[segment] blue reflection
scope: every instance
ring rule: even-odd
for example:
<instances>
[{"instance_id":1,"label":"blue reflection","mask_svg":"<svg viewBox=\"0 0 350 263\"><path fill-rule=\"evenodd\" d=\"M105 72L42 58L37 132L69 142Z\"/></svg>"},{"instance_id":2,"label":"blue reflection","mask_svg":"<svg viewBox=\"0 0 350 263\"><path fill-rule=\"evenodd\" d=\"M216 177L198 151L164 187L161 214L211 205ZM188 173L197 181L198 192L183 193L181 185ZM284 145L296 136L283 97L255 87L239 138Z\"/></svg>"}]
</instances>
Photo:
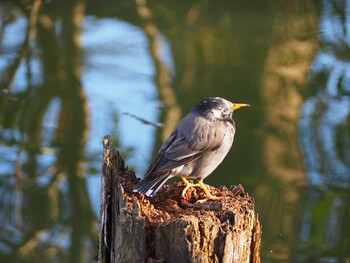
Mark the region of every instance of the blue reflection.
<instances>
[{"instance_id":1,"label":"blue reflection","mask_svg":"<svg viewBox=\"0 0 350 263\"><path fill-rule=\"evenodd\" d=\"M83 78L83 85L87 93L88 99L91 106L90 112L91 116L90 135L87 147L90 152L101 151L101 138L107 134L119 134L119 141L122 147L122 152L131 149L132 153L126 161L128 166L135 167L141 175L147 167L154 142L155 127L145 126L139 121L122 113L124 112L138 116L153 122L157 121L159 113L157 108L159 104L157 90L153 80L155 71L148 49L148 41L143 31L136 27L115 19L102 19L96 20L90 16L84 24L84 36L82 44L86 54L85 61L86 65ZM114 119L115 113L119 123L107 121Z\"/></svg>"},{"instance_id":2,"label":"blue reflection","mask_svg":"<svg viewBox=\"0 0 350 263\"><path fill-rule=\"evenodd\" d=\"M82 82L87 95L90 106L90 134L87 146L88 154L96 153L98 157L97 167L100 167L101 145L101 140L106 133L118 138L121 147L119 149L126 161L126 165L135 169L137 176L142 177L152 158L156 128L150 125L146 125L138 119L143 119L151 123L157 123L160 114L159 109L158 91L154 81L155 67L149 51L149 41L143 30L117 19L97 19L88 16L83 27L84 31L82 45L85 54L84 61L85 67ZM95 197L99 195L100 177L89 177L88 181L89 193L94 203L95 212L99 210L99 202ZM166 63L172 68L172 61L168 43L162 38L163 47L162 54Z\"/></svg>"},{"instance_id":3,"label":"blue reflection","mask_svg":"<svg viewBox=\"0 0 350 263\"><path fill-rule=\"evenodd\" d=\"M83 26L82 43L84 56L82 82L89 104L89 135L84 153L89 161L84 164L88 167L84 171L88 192L94 210L98 215L99 209L100 176L102 148L102 138L108 133L117 141L128 166L136 169L137 175L141 177L151 161L156 129L153 125L145 125L132 115L147 120L151 123L158 123L160 101L158 99L158 91L154 81L155 67L149 51L149 41L141 29L116 19L96 19L88 16ZM70 228L57 223L52 227L46 225L47 221L59 218L59 222L70 220L72 206L68 190L67 175L62 172L57 173L57 154L55 146L55 140L62 104L60 99L55 97L48 103L40 129L40 149L35 149L33 171L33 175L24 174L26 184L19 183L14 176L17 170L26 173L15 165L27 165L27 149L21 149L21 144L26 144L28 139L17 126L8 128L3 126L0 129L0 138L6 142L11 142L11 146L0 144L1 161L0 170L1 177L0 192L1 207L0 220L3 224L0 230L1 234L0 251L9 253L14 249L10 246L22 243L29 236L28 226L37 210L26 203L28 199L38 198L46 205L45 210L58 211L63 214L50 214L50 218L44 218L38 224L38 236L34 237L36 242L42 246L54 246L63 250L70 246ZM4 93L10 93L10 98L18 99L17 95L30 90L30 85L34 85L33 92L42 84L42 71L39 54L35 53L35 43L31 43L31 58L22 60L11 85L11 90L0 91ZM0 72L4 69L12 58L12 53L18 55L17 47L23 44L27 22L25 15L6 27L0 60ZM164 60L171 65L170 49L166 41L162 38ZM49 185L56 184L52 188L55 195L54 199L56 203L49 203ZM58 205L64 207L64 210L56 209ZM29 80L28 73L29 69L31 75ZM37 103L35 100L27 103Z\"/></svg>"},{"instance_id":4,"label":"blue reflection","mask_svg":"<svg viewBox=\"0 0 350 263\"><path fill-rule=\"evenodd\" d=\"M299 235L295 245L300 252L295 254L295 258L300 262L348 262L348 242L344 234L348 232L350 172L350 132L349 128L350 112L350 63L349 59L350 49L350 1L324 1L320 21L320 50L314 59L308 87L315 92L305 102L301 111L301 118L299 122L300 142L303 151L310 186L304 191L303 201L301 205L299 220Z\"/></svg>"},{"instance_id":5,"label":"blue reflection","mask_svg":"<svg viewBox=\"0 0 350 263\"><path fill-rule=\"evenodd\" d=\"M28 19L24 16L20 15L20 16L14 18L14 21L6 26L3 39L2 38L1 47L2 49L8 51L5 53L9 56L13 55L17 55L17 52L13 52L13 48L21 44L25 38L25 34L14 34L14 32L25 32L27 27ZM3 26L5 22L3 19L0 19L0 23L2 27Z\"/></svg>"},{"instance_id":6,"label":"blue reflection","mask_svg":"<svg viewBox=\"0 0 350 263\"><path fill-rule=\"evenodd\" d=\"M337 13L336 4L328 1L323 1L324 7L320 21L321 31L321 44L324 48L317 54L312 67L313 70L310 77L310 85L317 93L306 100L302 108L301 115L301 119L299 123L300 135L300 141L305 157L306 167L308 172L310 185L322 185L329 184L347 188L350 180L350 141L349 134L345 130L350 111L350 99L349 95L350 87L350 62L340 55L344 48L350 51L349 35L350 23L349 1L345 1L345 20L341 19L341 15Z\"/></svg>"}]
</instances>

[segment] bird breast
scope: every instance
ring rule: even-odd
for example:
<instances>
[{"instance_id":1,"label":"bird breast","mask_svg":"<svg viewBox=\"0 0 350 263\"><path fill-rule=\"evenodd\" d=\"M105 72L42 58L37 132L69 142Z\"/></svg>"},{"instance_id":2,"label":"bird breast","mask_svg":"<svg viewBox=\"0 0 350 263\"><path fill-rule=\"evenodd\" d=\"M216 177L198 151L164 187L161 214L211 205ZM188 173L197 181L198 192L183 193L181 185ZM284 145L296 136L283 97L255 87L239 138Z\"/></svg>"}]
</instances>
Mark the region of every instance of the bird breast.
<instances>
[{"instance_id":1,"label":"bird breast","mask_svg":"<svg viewBox=\"0 0 350 263\"><path fill-rule=\"evenodd\" d=\"M202 180L212 173L223 160L226 156L232 146L235 133L235 127L230 123L225 122L226 130L221 143L220 147L212 151L208 151L208 153L200 158L182 166L181 169L179 166L176 172L190 178Z\"/></svg>"}]
</instances>

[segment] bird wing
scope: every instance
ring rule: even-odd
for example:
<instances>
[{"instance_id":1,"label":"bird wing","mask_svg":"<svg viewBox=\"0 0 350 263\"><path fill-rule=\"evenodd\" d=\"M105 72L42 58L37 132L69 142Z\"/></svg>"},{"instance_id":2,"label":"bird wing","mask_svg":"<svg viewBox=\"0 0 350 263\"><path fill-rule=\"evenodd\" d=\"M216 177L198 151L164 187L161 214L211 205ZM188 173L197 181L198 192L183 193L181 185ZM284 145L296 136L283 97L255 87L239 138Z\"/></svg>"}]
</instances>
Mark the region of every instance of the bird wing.
<instances>
[{"instance_id":1,"label":"bird wing","mask_svg":"<svg viewBox=\"0 0 350 263\"><path fill-rule=\"evenodd\" d=\"M145 177L151 174L153 175L167 173L171 170L201 157L210 151L214 151L220 147L226 133L226 124L222 121L218 121L212 122L200 116L195 116L190 113L180 121L178 125L170 136L161 148L157 157L146 174Z\"/></svg>"}]
</instances>

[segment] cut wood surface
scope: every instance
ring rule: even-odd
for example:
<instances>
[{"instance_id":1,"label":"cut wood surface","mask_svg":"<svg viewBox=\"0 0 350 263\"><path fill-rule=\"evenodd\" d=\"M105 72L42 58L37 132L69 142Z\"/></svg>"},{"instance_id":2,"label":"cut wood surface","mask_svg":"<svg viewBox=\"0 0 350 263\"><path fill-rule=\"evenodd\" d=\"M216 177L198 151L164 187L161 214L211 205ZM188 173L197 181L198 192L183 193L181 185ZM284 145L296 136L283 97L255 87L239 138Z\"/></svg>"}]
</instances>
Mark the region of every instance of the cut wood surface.
<instances>
[{"instance_id":1,"label":"cut wood surface","mask_svg":"<svg viewBox=\"0 0 350 263\"><path fill-rule=\"evenodd\" d=\"M108 136L103 140L104 150L102 166L101 204L98 259L100 263L133 262L203 262L260 262L261 225L254 210L254 200L246 193L241 185L217 188L208 186L211 193L223 198L220 200L195 203L199 200L205 198L204 193L199 187L189 189L185 198L180 197L184 186L184 182L163 186L153 198L132 192L133 186L139 181L133 172L124 167L124 162L117 151L113 146Z\"/></svg>"}]
</instances>

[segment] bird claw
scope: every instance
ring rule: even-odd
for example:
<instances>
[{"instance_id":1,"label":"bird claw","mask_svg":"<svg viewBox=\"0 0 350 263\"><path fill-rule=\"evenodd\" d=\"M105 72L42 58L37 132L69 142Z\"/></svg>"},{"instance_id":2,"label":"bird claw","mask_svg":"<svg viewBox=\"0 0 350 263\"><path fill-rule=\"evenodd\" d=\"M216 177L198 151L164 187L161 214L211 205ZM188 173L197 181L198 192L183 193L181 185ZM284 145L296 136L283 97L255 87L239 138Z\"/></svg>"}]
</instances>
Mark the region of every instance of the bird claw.
<instances>
[{"instance_id":1,"label":"bird claw","mask_svg":"<svg viewBox=\"0 0 350 263\"><path fill-rule=\"evenodd\" d=\"M195 202L200 204L203 203L207 201L214 200L214 201L216 200L220 200L224 197L215 196L211 195L210 196L206 196L206 198L198 200L199 201Z\"/></svg>"},{"instance_id":2,"label":"bird claw","mask_svg":"<svg viewBox=\"0 0 350 263\"><path fill-rule=\"evenodd\" d=\"M197 181L199 182L195 184L190 182L184 177L182 177L182 179L186 185L181 194L181 195L185 200L187 190L191 187L195 187L199 186L205 193L207 198L199 200L195 203L203 203L210 200L221 200L222 198L223 197L214 196L212 195L201 180Z\"/></svg>"},{"instance_id":3,"label":"bird claw","mask_svg":"<svg viewBox=\"0 0 350 263\"><path fill-rule=\"evenodd\" d=\"M198 186L198 184L188 183L183 190L181 194L181 195L185 200L186 196L186 193L190 187L194 187Z\"/></svg>"},{"instance_id":4,"label":"bird claw","mask_svg":"<svg viewBox=\"0 0 350 263\"><path fill-rule=\"evenodd\" d=\"M181 195L185 200L185 197L186 193L190 186L191 185L186 185L186 186L183 190L181 194Z\"/></svg>"},{"instance_id":5,"label":"bird claw","mask_svg":"<svg viewBox=\"0 0 350 263\"><path fill-rule=\"evenodd\" d=\"M201 199L196 201L196 204L201 204L206 202L210 199L204 198L206 199Z\"/></svg>"},{"instance_id":6,"label":"bird claw","mask_svg":"<svg viewBox=\"0 0 350 263\"><path fill-rule=\"evenodd\" d=\"M185 200L186 196L186 193L189 188L192 187L201 186L198 183L196 184L189 182L186 178L182 177L183 182L184 180L185 185L186 185L181 194L181 195Z\"/></svg>"}]
</instances>

